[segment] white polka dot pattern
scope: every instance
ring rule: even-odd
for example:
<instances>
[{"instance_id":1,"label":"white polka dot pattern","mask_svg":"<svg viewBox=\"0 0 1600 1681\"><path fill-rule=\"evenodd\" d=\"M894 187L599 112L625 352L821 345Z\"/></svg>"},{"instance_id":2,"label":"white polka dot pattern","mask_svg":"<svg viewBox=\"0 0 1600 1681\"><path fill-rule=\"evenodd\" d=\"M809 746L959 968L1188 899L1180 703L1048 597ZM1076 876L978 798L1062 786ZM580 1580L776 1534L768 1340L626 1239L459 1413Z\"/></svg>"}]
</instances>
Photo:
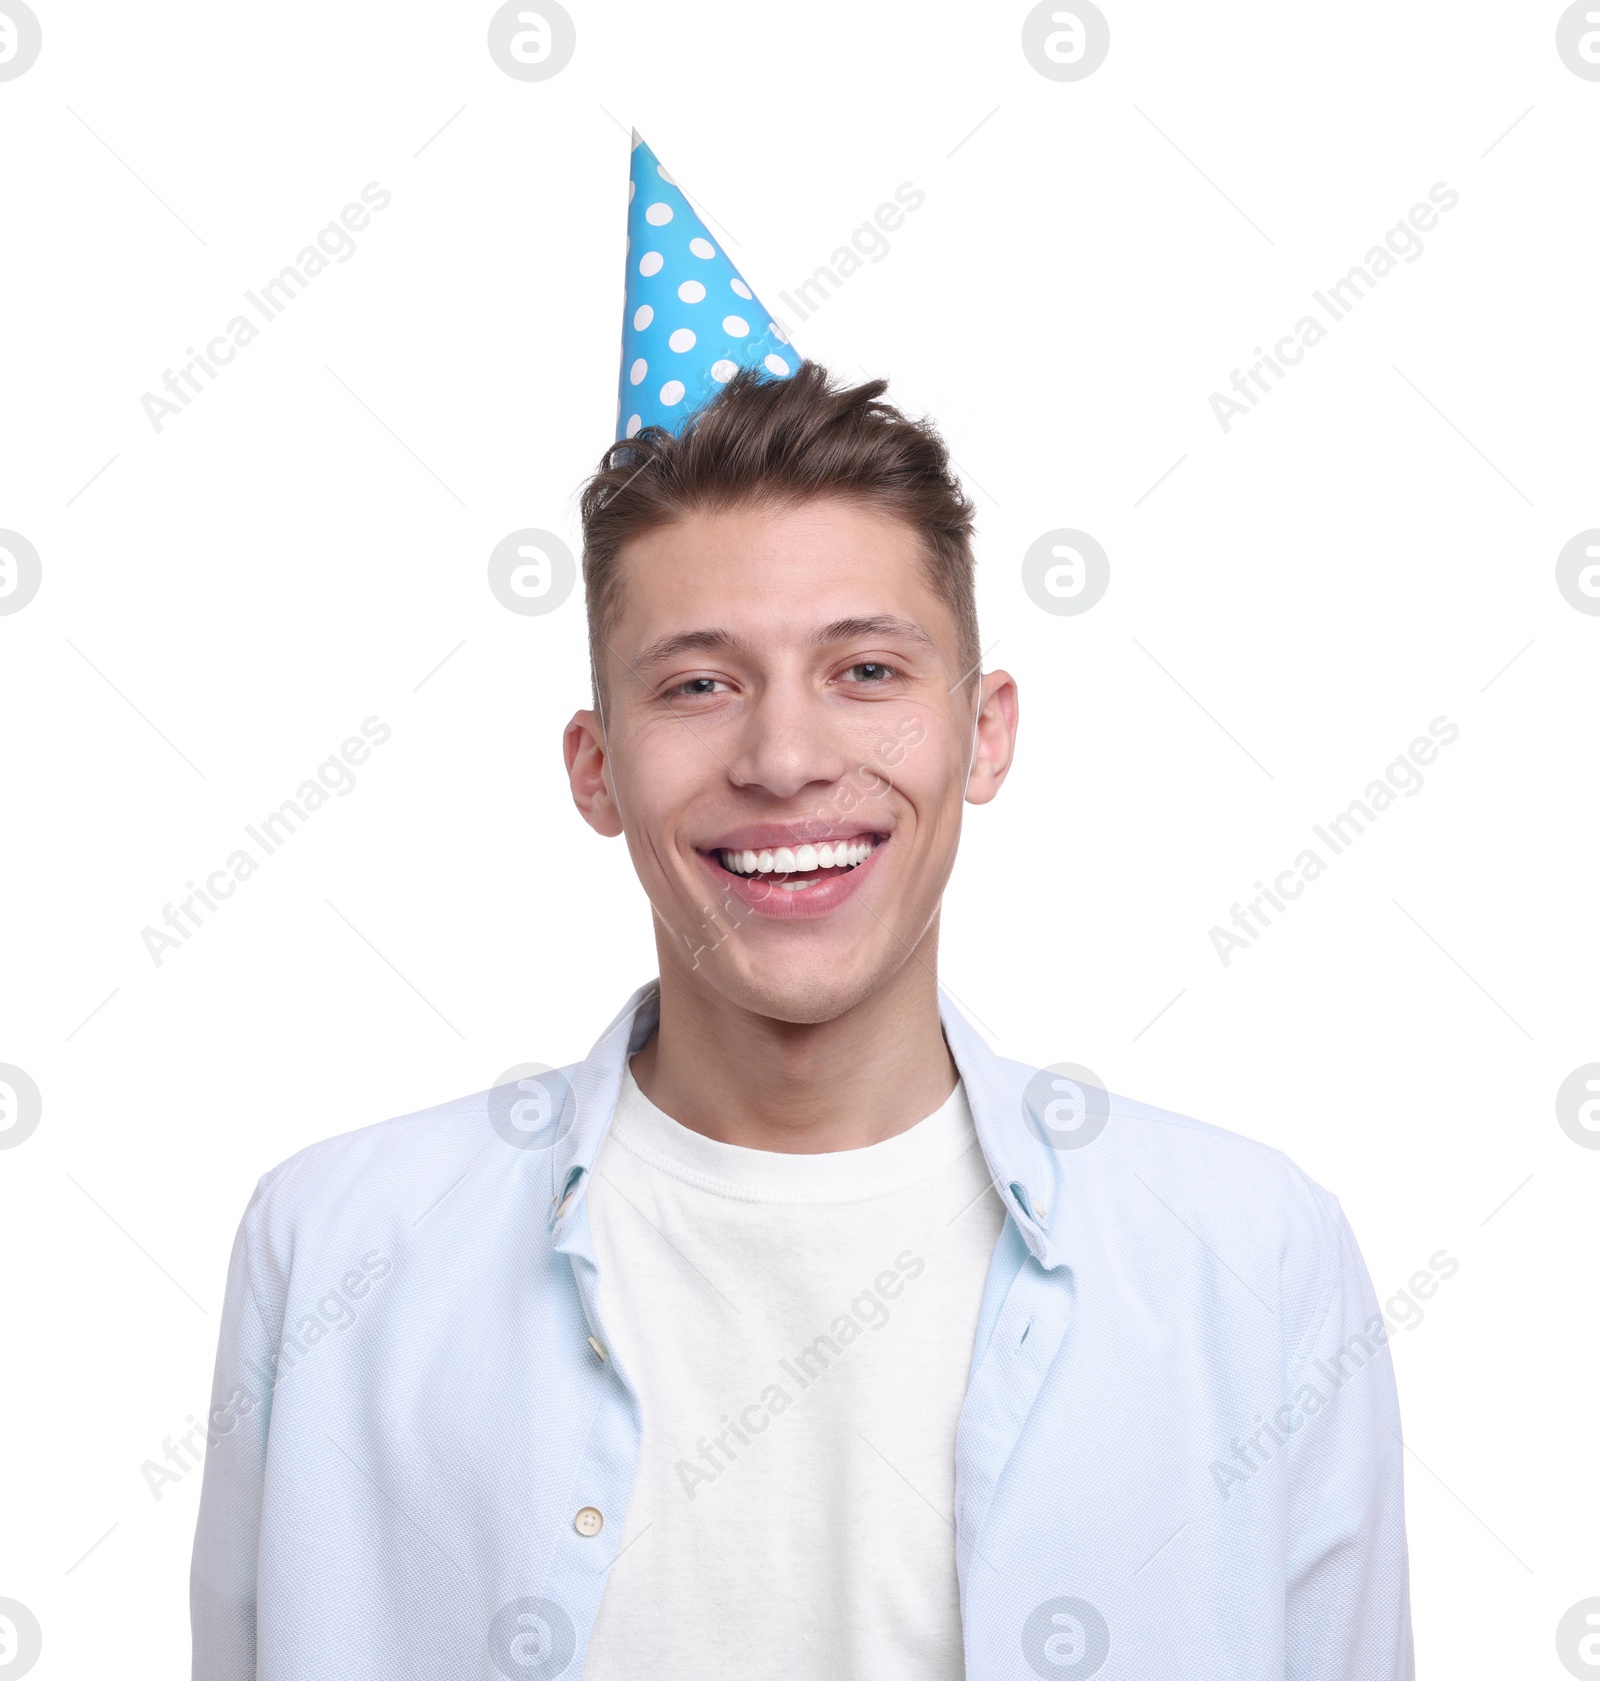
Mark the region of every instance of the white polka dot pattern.
<instances>
[{"instance_id":1,"label":"white polka dot pattern","mask_svg":"<svg viewBox=\"0 0 1600 1681\"><path fill-rule=\"evenodd\" d=\"M635 135L629 186L628 250L642 255L627 262L618 437L634 437L643 426L657 425L674 432L742 366L758 367L776 379L789 376L801 357L750 288L650 148ZM743 313L726 313L732 297L747 301Z\"/></svg>"}]
</instances>

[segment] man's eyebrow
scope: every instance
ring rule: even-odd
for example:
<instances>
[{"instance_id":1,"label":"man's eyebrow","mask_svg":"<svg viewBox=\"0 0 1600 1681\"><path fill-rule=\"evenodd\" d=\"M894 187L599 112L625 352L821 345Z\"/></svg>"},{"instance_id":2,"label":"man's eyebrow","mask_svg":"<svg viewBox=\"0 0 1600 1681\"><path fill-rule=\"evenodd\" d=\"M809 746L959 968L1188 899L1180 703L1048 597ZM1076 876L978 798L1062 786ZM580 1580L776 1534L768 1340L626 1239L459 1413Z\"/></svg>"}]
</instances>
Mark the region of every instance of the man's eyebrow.
<instances>
[{"instance_id":1,"label":"man's eyebrow","mask_svg":"<svg viewBox=\"0 0 1600 1681\"><path fill-rule=\"evenodd\" d=\"M632 667L635 673L641 673L673 659L684 653L705 651L720 652L736 652L742 646L732 633L722 629L706 628L670 634L658 639L647 647L635 660Z\"/></svg>"},{"instance_id":2,"label":"man's eyebrow","mask_svg":"<svg viewBox=\"0 0 1600 1681\"><path fill-rule=\"evenodd\" d=\"M702 652L739 653L746 646L728 630L708 627L669 634L650 644L632 663L633 673L641 675L686 653ZM884 637L909 639L936 651L936 645L931 635L914 621L888 615L839 619L819 628L811 636L812 645L823 646L839 642Z\"/></svg>"},{"instance_id":3,"label":"man's eyebrow","mask_svg":"<svg viewBox=\"0 0 1600 1681\"><path fill-rule=\"evenodd\" d=\"M879 616L841 619L819 628L810 639L817 645L881 637L909 639L936 651L934 639L924 628L913 621L892 616Z\"/></svg>"}]
</instances>

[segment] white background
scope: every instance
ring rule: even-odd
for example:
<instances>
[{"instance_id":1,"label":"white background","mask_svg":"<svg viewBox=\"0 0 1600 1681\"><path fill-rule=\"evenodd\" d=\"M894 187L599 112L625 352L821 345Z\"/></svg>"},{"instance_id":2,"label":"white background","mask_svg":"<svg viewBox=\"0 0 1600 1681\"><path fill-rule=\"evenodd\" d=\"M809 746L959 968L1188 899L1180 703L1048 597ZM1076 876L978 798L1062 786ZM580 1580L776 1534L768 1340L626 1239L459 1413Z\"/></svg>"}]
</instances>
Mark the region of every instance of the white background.
<instances>
[{"instance_id":1,"label":"white background","mask_svg":"<svg viewBox=\"0 0 1600 1681\"><path fill-rule=\"evenodd\" d=\"M514 1062L576 1059L653 963L648 915L620 844L596 840L570 806L558 733L586 694L581 601L523 618L489 593L487 554L512 529L542 526L577 546L574 493L614 431L628 139L637 124L772 309L907 180L927 203L794 334L799 350L937 417L979 503L983 641L1023 690L1021 757L1000 801L972 815L945 917L944 977L1005 1055L1087 1063L1116 1089L1279 1145L1342 1200L1385 1300L1444 1247L1460 1265L1397 1344L1419 1667L1424 1675L1557 1676L1556 1621L1599 1587L1594 1152L1557 1127L1559 1082L1597 1058L1594 706L1600 626L1556 590L1556 552L1600 518L1595 169L1600 87L1563 66L1553 4L1189 5L1108 0L1110 56L1077 83L1040 76L1021 52L1022 5L574 5L576 56L547 82L512 80L487 53L489 6L67 7L36 0L44 51L0 96L7 218L0 516L42 555L38 597L0 623L4 811L0 1061L24 1067L44 1093L38 1132L0 1157L1 1593L30 1605L46 1632L38 1676L187 1673L187 1570L200 1475L151 1493L140 1467L205 1410L229 1243L257 1177L312 1140L485 1087ZM1255 944L1223 966L1208 935L1442 714L1460 738ZM190 407L155 431L140 402L373 180L393 203ZM358 776L158 967L140 936L374 713L394 731ZM1442 180L1461 201L1273 393L1224 433L1208 403ZM1054 527L1087 530L1110 554L1110 590L1082 616L1043 613L1020 586L1023 551Z\"/></svg>"}]
</instances>

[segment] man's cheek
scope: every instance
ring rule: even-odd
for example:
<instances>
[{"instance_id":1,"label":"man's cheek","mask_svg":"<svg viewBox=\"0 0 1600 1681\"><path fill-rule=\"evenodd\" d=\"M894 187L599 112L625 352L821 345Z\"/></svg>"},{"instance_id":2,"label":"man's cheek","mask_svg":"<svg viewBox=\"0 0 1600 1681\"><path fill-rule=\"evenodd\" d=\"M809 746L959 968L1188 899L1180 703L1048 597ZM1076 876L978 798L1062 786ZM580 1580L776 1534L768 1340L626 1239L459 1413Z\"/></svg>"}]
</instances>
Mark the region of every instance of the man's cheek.
<instances>
[{"instance_id":1,"label":"man's cheek","mask_svg":"<svg viewBox=\"0 0 1600 1681\"><path fill-rule=\"evenodd\" d=\"M899 766L905 758L906 747L904 742L886 738L877 743L876 756L880 762L892 768Z\"/></svg>"}]
</instances>

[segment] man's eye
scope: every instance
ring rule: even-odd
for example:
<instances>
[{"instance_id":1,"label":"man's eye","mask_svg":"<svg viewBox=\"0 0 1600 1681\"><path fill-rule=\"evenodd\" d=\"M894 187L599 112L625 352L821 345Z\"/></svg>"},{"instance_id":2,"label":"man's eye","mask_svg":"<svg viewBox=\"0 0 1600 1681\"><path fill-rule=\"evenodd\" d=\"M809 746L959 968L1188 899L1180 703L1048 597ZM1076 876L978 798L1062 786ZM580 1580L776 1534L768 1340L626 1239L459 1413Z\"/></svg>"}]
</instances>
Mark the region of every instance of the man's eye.
<instances>
[{"instance_id":1,"label":"man's eye","mask_svg":"<svg viewBox=\"0 0 1600 1681\"><path fill-rule=\"evenodd\" d=\"M897 674L894 669L880 662L867 661L858 663L848 668L845 675L855 681L873 684L885 682Z\"/></svg>"},{"instance_id":2,"label":"man's eye","mask_svg":"<svg viewBox=\"0 0 1600 1681\"><path fill-rule=\"evenodd\" d=\"M692 697L712 695L716 692L717 680L705 677L688 680L669 689L668 694L672 696L687 696Z\"/></svg>"}]
</instances>

